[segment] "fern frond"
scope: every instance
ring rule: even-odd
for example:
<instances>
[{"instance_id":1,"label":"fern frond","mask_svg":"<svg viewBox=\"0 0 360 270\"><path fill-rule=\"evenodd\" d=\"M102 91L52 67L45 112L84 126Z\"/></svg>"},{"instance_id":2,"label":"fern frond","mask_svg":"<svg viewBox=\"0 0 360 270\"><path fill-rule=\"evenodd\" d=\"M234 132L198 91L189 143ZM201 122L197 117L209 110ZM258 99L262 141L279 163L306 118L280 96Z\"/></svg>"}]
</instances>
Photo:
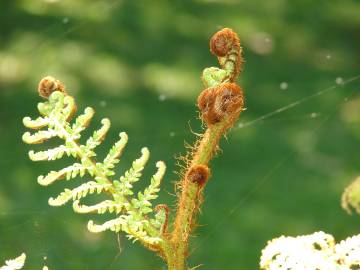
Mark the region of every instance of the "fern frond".
<instances>
[{"instance_id":1,"label":"fern frond","mask_svg":"<svg viewBox=\"0 0 360 270\"><path fill-rule=\"evenodd\" d=\"M109 119L105 118L106 119L102 119L101 124L102 122L102 127L94 132L92 136L86 141L86 144L84 148L88 150L92 150L102 143L109 129L111 124ZM96 155L94 152L93 155Z\"/></svg>"},{"instance_id":2,"label":"fern frond","mask_svg":"<svg viewBox=\"0 0 360 270\"><path fill-rule=\"evenodd\" d=\"M23 123L25 127L32 129L39 129L48 125L49 124L49 120L48 118L38 117L37 119L33 120L29 117L25 117L23 120Z\"/></svg>"},{"instance_id":3,"label":"fern frond","mask_svg":"<svg viewBox=\"0 0 360 270\"><path fill-rule=\"evenodd\" d=\"M157 173L153 176L151 180L151 184L145 189L143 193L139 191L137 199L133 199L132 202L135 208L139 209L140 213L147 214L153 211L151 207L152 205L150 201L155 199L159 196L157 194L160 190L159 186L164 175L165 171L166 168L164 163L159 161L156 165L158 169Z\"/></svg>"},{"instance_id":4,"label":"fern frond","mask_svg":"<svg viewBox=\"0 0 360 270\"><path fill-rule=\"evenodd\" d=\"M74 163L74 164L63 169L59 171L53 171L49 172L46 176L40 175L38 178L38 183L41 185L46 186L56 181L57 180L65 178L67 180L69 180L76 177L76 176L80 175L81 177L85 175L85 171L89 169L82 164L78 163Z\"/></svg>"},{"instance_id":5,"label":"fern frond","mask_svg":"<svg viewBox=\"0 0 360 270\"><path fill-rule=\"evenodd\" d=\"M128 136L125 132L121 132L119 135L120 139L113 146L105 158L103 162L103 167L106 172L106 175L111 176L115 174L113 170L115 166L120 160L118 159L126 145L128 140Z\"/></svg>"},{"instance_id":6,"label":"fern frond","mask_svg":"<svg viewBox=\"0 0 360 270\"><path fill-rule=\"evenodd\" d=\"M144 229L144 222L131 220L130 216L121 215L120 217L106 222L100 225L96 224L91 220L88 223L88 230L94 233L97 233L109 230L116 232L124 231L128 234L127 236L129 240L133 239L134 241L139 240L146 243L154 245L162 241L161 237L153 237L149 236Z\"/></svg>"},{"instance_id":7,"label":"fern frond","mask_svg":"<svg viewBox=\"0 0 360 270\"><path fill-rule=\"evenodd\" d=\"M74 124L72 125L72 129L74 133L74 135L78 135L84 130L87 128L94 115L95 111L90 107L87 107L84 111L84 113L78 116L75 120Z\"/></svg>"},{"instance_id":8,"label":"fern frond","mask_svg":"<svg viewBox=\"0 0 360 270\"><path fill-rule=\"evenodd\" d=\"M35 152L30 150L29 154L29 158L33 161L37 161L54 160L62 158L65 154L68 156L72 155L76 158L76 149L75 149L71 147L67 147L64 145L60 145L59 147L55 147L55 148L44 151Z\"/></svg>"},{"instance_id":9,"label":"fern frond","mask_svg":"<svg viewBox=\"0 0 360 270\"><path fill-rule=\"evenodd\" d=\"M62 192L55 198L49 198L49 205L54 206L59 206L63 205L69 201L72 200L78 200L87 196L88 194L92 194L96 192L98 194L104 191L108 191L112 186L111 184L99 184L93 181L89 181L77 187L72 190L68 189L66 189Z\"/></svg>"},{"instance_id":10,"label":"fern frond","mask_svg":"<svg viewBox=\"0 0 360 270\"><path fill-rule=\"evenodd\" d=\"M80 143L81 134L88 126L94 115L94 110L89 107L71 123L69 123L76 109L76 105L74 99L63 92L56 91L51 94L48 101L38 104L38 110L42 116L34 120L26 116L23 121L25 126L34 129L40 129L35 134L25 133L22 139L29 144L40 143L48 139L55 137L62 139L64 143L54 148L38 152L30 151L29 156L32 161L56 160L65 156L72 156L79 161L58 171L50 171L47 175L38 177L39 184L48 185L62 179L68 180L88 174L93 180L88 181L72 189L67 188L56 197L49 198L49 204L53 206L60 206L72 200L74 211L78 213L116 213L118 217L108 221L101 225L97 225L90 221L88 225L89 230L93 232L100 232L106 230L111 230L117 232L122 231L126 233L128 238L141 241L144 245L153 245L162 241L163 228L165 221L163 212L157 211L154 218L148 216L153 210L150 201L155 199L159 190L159 186L165 172L165 165L162 161L157 163L158 171L152 178L150 184L143 192L139 192L136 198L133 198L133 184L138 181L147 162L150 154L147 148L141 149L141 157L135 160L132 165L119 180L112 181L109 177L115 175L114 169L128 141L127 135L123 132L119 134L120 139L113 145L102 162L95 162L95 148L101 144L110 127L110 120L106 118L101 121L102 126L89 137L84 144ZM108 193L111 197L94 205L81 205L80 200L91 194Z\"/></svg>"},{"instance_id":11,"label":"fern frond","mask_svg":"<svg viewBox=\"0 0 360 270\"><path fill-rule=\"evenodd\" d=\"M39 144L52 138L57 136L57 134L54 130L50 129L46 131L39 131L33 134L32 134L29 132L24 133L23 138L22 136L23 141L29 144Z\"/></svg>"},{"instance_id":12,"label":"fern frond","mask_svg":"<svg viewBox=\"0 0 360 270\"><path fill-rule=\"evenodd\" d=\"M132 190L133 186L132 184L138 181L142 174L142 170L143 170L149 158L150 153L148 149L144 147L141 151L142 154L140 158L136 159L132 164L131 168L125 172L124 176L120 176L120 181L114 181L114 185L121 196L133 195L133 191Z\"/></svg>"},{"instance_id":13,"label":"fern frond","mask_svg":"<svg viewBox=\"0 0 360 270\"><path fill-rule=\"evenodd\" d=\"M107 212L111 213L116 212L117 214L121 212L124 206L123 204L119 204L112 200L106 200L94 205L90 206L84 205L80 205L80 204L79 200L75 200L73 203L73 210L77 213L92 213L96 212L100 214Z\"/></svg>"}]
</instances>

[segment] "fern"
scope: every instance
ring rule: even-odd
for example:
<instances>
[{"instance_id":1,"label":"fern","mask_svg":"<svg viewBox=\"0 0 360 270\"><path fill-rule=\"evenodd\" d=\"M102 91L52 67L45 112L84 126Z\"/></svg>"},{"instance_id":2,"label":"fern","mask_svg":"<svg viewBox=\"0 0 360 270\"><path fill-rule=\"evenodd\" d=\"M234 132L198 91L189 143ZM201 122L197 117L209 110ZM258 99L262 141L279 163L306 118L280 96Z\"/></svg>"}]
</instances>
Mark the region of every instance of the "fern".
<instances>
[{"instance_id":1,"label":"fern","mask_svg":"<svg viewBox=\"0 0 360 270\"><path fill-rule=\"evenodd\" d=\"M72 189L67 188L58 195L49 199L49 204L53 206L61 206L72 200L74 211L78 213L113 213L116 217L101 224L97 224L91 219L88 223L88 229L95 233L106 231L125 232L128 238L134 241L139 241L146 247L154 251L166 261L169 270L184 270L188 268L186 262L189 251L189 239L196 222L196 216L203 201L203 190L211 174L209 164L219 148L220 139L234 124L244 107L244 96L241 88L236 82L242 66L242 50L237 34L230 29L225 28L215 34L210 41L210 50L218 59L220 67L207 68L203 71L202 78L205 88L199 95L197 103L203 123L206 129L189 154L181 176L176 185L180 190L177 194L177 207L172 225L168 226L170 209L165 205L158 205L154 208L152 203L158 196L160 183L166 170L163 162L156 163L158 170L151 179L149 186L135 195L133 187L140 178L143 170L149 158L149 150L143 147L140 157L133 162L131 167L120 177L115 178L115 167L128 139L126 133L119 133L120 138L112 147L102 162L95 161L96 149L104 139L110 127L110 122L107 118L101 121L102 126L91 135L82 145L79 141L82 133L88 126L94 115L93 108L86 108L82 114L72 121L76 108L75 102L60 81L50 77L43 78L39 85L39 95L49 100L38 105L41 116L33 120L27 116L23 121L26 127L37 130L32 135L28 132L23 135L23 139L26 143L33 144L41 143L55 137L62 139L64 143L52 149L37 152L29 151L29 158L35 161L57 160L65 156L74 157L77 161L58 171L51 171L46 175L39 175L38 183L45 186L61 180L71 180L77 177L86 177L87 181ZM82 200L90 194L109 193L110 198L91 205L82 204Z\"/></svg>"},{"instance_id":2,"label":"fern","mask_svg":"<svg viewBox=\"0 0 360 270\"><path fill-rule=\"evenodd\" d=\"M33 134L26 132L23 136L23 141L29 144L35 144L42 143L56 136L64 141L62 145L48 150L36 152L31 150L28 155L32 161L58 160L65 156L77 158L76 162L58 171L51 171L46 175L39 175L38 184L45 186L61 180L71 180L77 177L91 179L72 189L66 189L57 196L49 198L49 205L54 206L61 206L72 200L75 213L96 213L100 214L111 213L116 213L116 218L109 220L102 224L97 224L91 219L88 223L88 229L92 232L96 233L108 230L116 232L124 231L129 239L138 240L147 246L156 247L162 240L163 228L165 220L163 214L154 212L152 201L158 197L159 186L165 172L165 164L160 161L156 164L158 170L151 179L151 183L146 189L135 196L133 190L133 184L139 180L150 155L148 148L142 148L141 157L134 161L130 169L126 171L124 175L115 179L109 179L115 176L114 169L128 141L127 135L123 132L119 134L119 139L112 147L102 162L95 162L96 155L95 148L102 143L110 127L110 120L105 118L101 122L102 126L89 137L84 144L80 143L81 134L88 126L94 115L94 109L88 108L71 123L72 118L76 110L76 104L72 97L61 91L54 91L46 102L37 104L41 116L34 120L29 117L24 117L23 122L26 127L36 130ZM110 194L110 198L93 205L84 205L80 201L89 195L104 193Z\"/></svg>"},{"instance_id":3,"label":"fern","mask_svg":"<svg viewBox=\"0 0 360 270\"><path fill-rule=\"evenodd\" d=\"M359 215L360 213L360 176L359 176L346 188L342 195L341 200L341 205L344 210L348 213L351 214L353 208Z\"/></svg>"},{"instance_id":4,"label":"fern","mask_svg":"<svg viewBox=\"0 0 360 270\"><path fill-rule=\"evenodd\" d=\"M244 107L243 91L236 81L243 65L242 50L237 34L227 27L214 34L210 41L210 51L217 57L220 67L210 67L203 70L202 77L205 88L198 96L197 105L200 111L200 117L206 129L192 148L191 152L184 159L186 163L181 174L181 178L175 185L180 189L177 193L178 204L172 225L168 230L169 208L163 204L153 207L152 201L158 197L159 187L165 172L165 164L159 161L156 165L158 170L151 179L149 186L142 191L135 194L133 190L134 184L139 181L150 154L147 148L141 149L141 156L133 162L131 167L121 177L115 177L115 168L128 140L126 133L119 133L119 139L111 148L102 162L96 162L96 149L102 142L111 126L110 119L101 120L102 126L89 137L84 144L80 144L81 134L89 125L94 115L93 108L86 108L82 114L72 121L76 108L75 100L68 94L61 82L51 77L44 78L39 85L39 95L49 100L37 106L41 116L33 120L26 116L23 121L25 126L36 131L32 134L27 132L22 136L25 142L31 144L39 144L56 137L63 140L63 144L51 149L37 152L29 151L30 160L37 161L57 160L65 156L74 158L78 161L58 171L51 171L47 174L38 176L38 183L45 186L61 180L71 180L78 177L88 179L73 189L66 188L55 197L49 197L49 204L53 206L61 206L72 200L74 211L78 213L113 213L116 217L98 225L92 219L88 223L88 229L94 233L106 231L125 232L129 239L140 242L150 249L155 251L166 261L169 270L182 270L189 269L186 261L189 254L189 240L196 223L196 216L203 201L203 192L211 174L209 163L218 151L220 139L235 123ZM281 237L268 243L267 247L263 250L260 265L262 270L301 269L351 270L359 268L360 235L356 235L335 245L333 236L319 232L309 236L291 237ZM343 207L350 212L352 207L360 213L360 178L346 189L342 199ZM86 205L81 202L86 196L105 193L111 197L92 205ZM6 263L18 263L14 260Z\"/></svg>"}]
</instances>

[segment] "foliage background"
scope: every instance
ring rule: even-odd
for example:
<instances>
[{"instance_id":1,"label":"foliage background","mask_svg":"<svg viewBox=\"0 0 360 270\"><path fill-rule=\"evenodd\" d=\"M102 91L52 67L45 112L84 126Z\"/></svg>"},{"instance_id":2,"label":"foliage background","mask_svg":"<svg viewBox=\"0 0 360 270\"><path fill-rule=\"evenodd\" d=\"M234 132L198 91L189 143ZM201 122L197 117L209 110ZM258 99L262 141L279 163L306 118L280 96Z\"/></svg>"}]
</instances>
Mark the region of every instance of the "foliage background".
<instances>
[{"instance_id":1,"label":"foliage background","mask_svg":"<svg viewBox=\"0 0 360 270\"><path fill-rule=\"evenodd\" d=\"M268 240L283 234L290 235L307 234L320 230L331 233L339 240L359 232L360 217L346 215L339 207L339 198L345 186L360 173L360 79L342 85L340 81L358 75L360 66L360 2L353 0L305 0L239 1L233 0L161 1L1 0L0 5L0 252L1 260L26 252L28 256L27 269L39 269L44 262L52 269L164 269L161 260L137 244L133 245L120 236L121 254L116 235L110 232L98 235L88 233L85 225L89 216L74 215L70 207L49 208L46 198L57 193L64 187L63 182L48 188L41 188L36 182L37 175L66 165L69 161L33 163L26 158L29 148L20 141L24 130L20 120L26 115L36 116L35 104L40 100L35 92L39 78L50 74L62 80L77 99L80 109L89 104L97 109L96 120L91 127L98 127L101 117L111 117L113 125L107 140L100 150L103 155L121 130L127 131L131 139L118 171L123 171L138 154L142 146L149 146L152 151L152 163L147 169L147 177L155 170L155 160L166 160L168 170L160 201L175 205L173 181L177 179L174 154L184 154L184 141L194 142L189 125L196 133L201 131L194 102L202 86L199 76L204 67L216 65L216 59L209 54L208 38L224 25L238 32L243 45L246 62L240 81L245 91L247 109L241 116L242 128L234 128L222 143L223 154L212 162L212 179L206 189L205 202L192 247L196 249L190 260L190 266L204 265L198 269L256 269L261 251ZM252 124L245 124L302 98L306 100L293 108ZM307 98L328 87L334 87L313 98ZM149 178L143 177L143 186Z\"/></svg>"}]
</instances>

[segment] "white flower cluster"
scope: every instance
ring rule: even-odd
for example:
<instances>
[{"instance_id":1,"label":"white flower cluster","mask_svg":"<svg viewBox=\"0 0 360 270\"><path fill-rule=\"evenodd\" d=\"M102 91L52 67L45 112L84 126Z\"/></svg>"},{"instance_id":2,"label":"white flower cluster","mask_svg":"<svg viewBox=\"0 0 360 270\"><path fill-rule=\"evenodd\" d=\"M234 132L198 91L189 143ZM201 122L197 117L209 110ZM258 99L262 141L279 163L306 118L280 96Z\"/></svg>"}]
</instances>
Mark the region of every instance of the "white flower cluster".
<instances>
[{"instance_id":1,"label":"white flower cluster","mask_svg":"<svg viewBox=\"0 0 360 270\"><path fill-rule=\"evenodd\" d=\"M12 259L6 260L5 265L0 267L0 270L15 270L22 269L25 263L26 257L25 253L22 253L20 256L14 259Z\"/></svg>"},{"instance_id":2,"label":"white flower cluster","mask_svg":"<svg viewBox=\"0 0 360 270\"><path fill-rule=\"evenodd\" d=\"M360 234L359 234L342 241L338 244L335 247L335 252L338 258L341 259L343 264L348 265L349 269L360 269Z\"/></svg>"},{"instance_id":3,"label":"white flower cluster","mask_svg":"<svg viewBox=\"0 0 360 270\"><path fill-rule=\"evenodd\" d=\"M323 232L316 232L315 234L295 237L287 237L283 236L269 241L267 246L262 250L262 254L260 262L260 268L263 270L349 270L360 269L360 235L350 237L336 245L333 236L332 236Z\"/></svg>"}]
</instances>

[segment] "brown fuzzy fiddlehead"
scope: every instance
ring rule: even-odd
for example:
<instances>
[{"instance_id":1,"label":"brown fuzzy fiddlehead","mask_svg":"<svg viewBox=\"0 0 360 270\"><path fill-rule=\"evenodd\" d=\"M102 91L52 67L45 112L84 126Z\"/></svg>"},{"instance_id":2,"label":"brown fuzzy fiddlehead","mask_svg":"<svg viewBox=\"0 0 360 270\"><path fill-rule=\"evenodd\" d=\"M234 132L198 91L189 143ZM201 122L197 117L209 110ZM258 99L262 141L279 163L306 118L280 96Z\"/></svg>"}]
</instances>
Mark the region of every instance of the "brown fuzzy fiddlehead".
<instances>
[{"instance_id":1,"label":"brown fuzzy fiddlehead","mask_svg":"<svg viewBox=\"0 0 360 270\"><path fill-rule=\"evenodd\" d=\"M229 70L231 74L228 80L233 81L239 74L243 61L241 53L242 53L242 49L240 45L240 41L237 35L233 30L228 28L224 28L213 35L213 36L210 40L210 49L211 53L217 56L222 69Z\"/></svg>"},{"instance_id":2,"label":"brown fuzzy fiddlehead","mask_svg":"<svg viewBox=\"0 0 360 270\"><path fill-rule=\"evenodd\" d=\"M208 68L204 69L202 76L202 80L206 88L207 87L212 87L220 84L226 82L234 82L239 74L241 70L243 61L242 54L242 48L240 44L240 41L237 35L233 30L228 28L224 28L213 35L213 36L210 40L210 49L211 53L217 56L219 63L221 68L213 67Z\"/></svg>"},{"instance_id":3,"label":"brown fuzzy fiddlehead","mask_svg":"<svg viewBox=\"0 0 360 270\"><path fill-rule=\"evenodd\" d=\"M195 216L198 211L203 200L202 192L210 176L209 162L217 151L220 138L224 135L237 119L244 106L244 99L242 90L235 82L240 70L242 62L240 41L235 32L230 29L226 28L214 34L210 41L210 51L218 57L221 68L213 67L207 68L203 71L202 80L206 89L201 92L198 98L197 104L200 110L201 118L206 124L207 128L199 141L192 148L192 152L189 156L183 176L178 185L182 188L178 200L178 207L169 241L166 246L164 256L169 265L169 269L178 270L182 270L186 269L186 258L188 255L188 239L195 225Z\"/></svg>"},{"instance_id":4,"label":"brown fuzzy fiddlehead","mask_svg":"<svg viewBox=\"0 0 360 270\"><path fill-rule=\"evenodd\" d=\"M59 91L65 94L67 94L65 88L65 86L58 80L51 76L45 76L39 83L38 88L38 92L40 96L46 99L48 99L51 94L56 91Z\"/></svg>"},{"instance_id":5,"label":"brown fuzzy fiddlehead","mask_svg":"<svg viewBox=\"0 0 360 270\"><path fill-rule=\"evenodd\" d=\"M238 116L243 109L244 103L243 93L241 89L237 84L233 83L224 83L217 86L206 89L199 95L198 100L198 106L200 110L202 119L209 126L217 123L222 121L226 116L230 116L228 121L230 125L236 120Z\"/></svg>"}]
</instances>

